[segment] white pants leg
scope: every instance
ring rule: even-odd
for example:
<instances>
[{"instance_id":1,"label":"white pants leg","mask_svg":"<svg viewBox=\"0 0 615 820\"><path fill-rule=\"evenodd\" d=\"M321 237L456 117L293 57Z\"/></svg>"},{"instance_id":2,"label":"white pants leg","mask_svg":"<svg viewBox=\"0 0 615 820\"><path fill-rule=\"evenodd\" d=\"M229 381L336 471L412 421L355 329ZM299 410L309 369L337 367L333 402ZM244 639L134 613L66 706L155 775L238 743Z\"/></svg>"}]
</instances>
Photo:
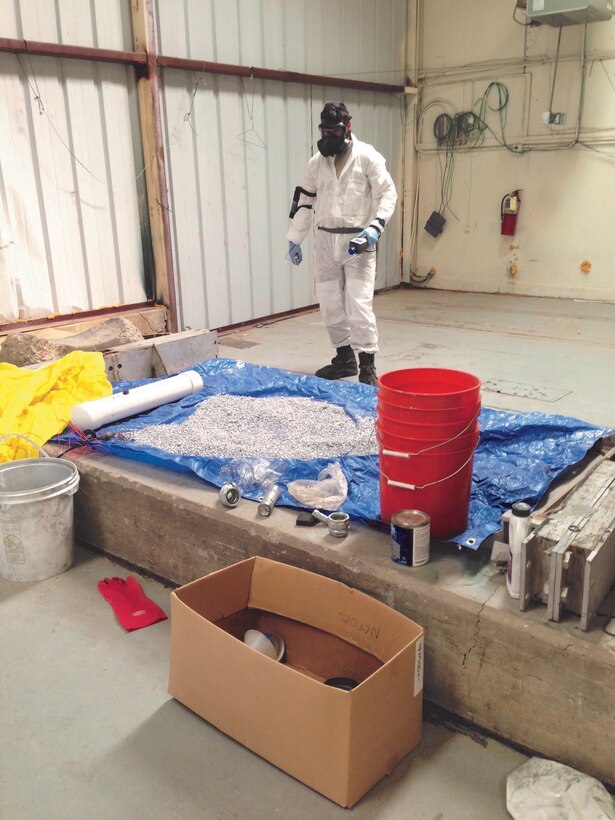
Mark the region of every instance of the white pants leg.
<instances>
[{"instance_id":1,"label":"white pants leg","mask_svg":"<svg viewBox=\"0 0 615 820\"><path fill-rule=\"evenodd\" d=\"M348 244L353 235L345 234L331 234L317 229L314 248L316 293L322 317L332 343L335 348L351 344L354 350L375 353L378 349L378 337L376 321L372 306L376 271L376 254L375 250L356 255L348 255Z\"/></svg>"}]
</instances>

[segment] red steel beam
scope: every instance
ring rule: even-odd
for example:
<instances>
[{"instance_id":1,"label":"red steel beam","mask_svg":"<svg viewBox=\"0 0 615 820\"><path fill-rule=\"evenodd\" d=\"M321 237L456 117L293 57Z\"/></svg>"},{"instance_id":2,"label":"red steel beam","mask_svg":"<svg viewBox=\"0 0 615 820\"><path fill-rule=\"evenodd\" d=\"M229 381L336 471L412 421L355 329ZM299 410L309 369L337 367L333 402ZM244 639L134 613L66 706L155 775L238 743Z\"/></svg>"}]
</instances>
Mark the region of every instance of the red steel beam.
<instances>
[{"instance_id":1,"label":"red steel beam","mask_svg":"<svg viewBox=\"0 0 615 820\"><path fill-rule=\"evenodd\" d=\"M68 45L7 38L0 37L0 52L21 53L26 53L30 55L79 59L115 63L145 65L147 61L147 55L140 53Z\"/></svg>"},{"instance_id":2,"label":"red steel beam","mask_svg":"<svg viewBox=\"0 0 615 820\"><path fill-rule=\"evenodd\" d=\"M405 86L356 80L346 78L307 74L295 72L237 65L159 55L157 59L158 65L163 67L205 73L219 74L302 84L338 87L393 94L403 93Z\"/></svg>"},{"instance_id":3,"label":"red steel beam","mask_svg":"<svg viewBox=\"0 0 615 820\"><path fill-rule=\"evenodd\" d=\"M381 83L279 70L160 55L155 58L158 65L167 68L231 76L236 76L301 84L337 87L393 94L404 92L404 85ZM114 63L120 63L148 67L148 55L140 52L131 52L0 37L0 52L21 53L33 55Z\"/></svg>"}]
</instances>

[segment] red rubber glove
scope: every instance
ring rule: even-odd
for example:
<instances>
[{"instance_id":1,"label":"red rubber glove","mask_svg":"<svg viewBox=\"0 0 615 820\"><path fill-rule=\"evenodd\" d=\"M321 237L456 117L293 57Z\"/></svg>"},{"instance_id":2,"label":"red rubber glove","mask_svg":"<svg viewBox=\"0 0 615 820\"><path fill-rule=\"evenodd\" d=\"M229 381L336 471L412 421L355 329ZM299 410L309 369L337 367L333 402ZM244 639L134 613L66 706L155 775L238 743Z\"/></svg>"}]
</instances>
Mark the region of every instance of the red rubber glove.
<instances>
[{"instance_id":1,"label":"red rubber glove","mask_svg":"<svg viewBox=\"0 0 615 820\"><path fill-rule=\"evenodd\" d=\"M100 593L113 609L121 625L128 631L133 631L167 619L167 615L158 605L145 595L138 582L129 575L126 580L118 577L106 578L101 581L97 585Z\"/></svg>"}]
</instances>

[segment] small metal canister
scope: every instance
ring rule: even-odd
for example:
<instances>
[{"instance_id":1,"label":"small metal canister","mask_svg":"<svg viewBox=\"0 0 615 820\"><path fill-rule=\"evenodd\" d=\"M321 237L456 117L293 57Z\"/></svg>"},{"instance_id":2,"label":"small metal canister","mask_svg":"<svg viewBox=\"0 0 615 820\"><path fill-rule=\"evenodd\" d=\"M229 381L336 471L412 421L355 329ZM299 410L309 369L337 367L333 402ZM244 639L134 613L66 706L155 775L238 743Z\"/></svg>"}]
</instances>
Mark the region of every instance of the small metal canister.
<instances>
[{"instance_id":1,"label":"small metal canister","mask_svg":"<svg viewBox=\"0 0 615 820\"><path fill-rule=\"evenodd\" d=\"M259 499L258 514L263 517L269 517L281 495L281 491L278 485L274 485Z\"/></svg>"},{"instance_id":2,"label":"small metal canister","mask_svg":"<svg viewBox=\"0 0 615 820\"><path fill-rule=\"evenodd\" d=\"M230 482L222 486L219 492L219 501L226 506L231 508L237 506L241 497L241 489L234 483Z\"/></svg>"},{"instance_id":3,"label":"small metal canister","mask_svg":"<svg viewBox=\"0 0 615 820\"><path fill-rule=\"evenodd\" d=\"M424 512L417 510L402 510L393 515L391 521L392 550L391 555L393 562L406 566L415 567L428 563L430 555L430 517Z\"/></svg>"}]
</instances>

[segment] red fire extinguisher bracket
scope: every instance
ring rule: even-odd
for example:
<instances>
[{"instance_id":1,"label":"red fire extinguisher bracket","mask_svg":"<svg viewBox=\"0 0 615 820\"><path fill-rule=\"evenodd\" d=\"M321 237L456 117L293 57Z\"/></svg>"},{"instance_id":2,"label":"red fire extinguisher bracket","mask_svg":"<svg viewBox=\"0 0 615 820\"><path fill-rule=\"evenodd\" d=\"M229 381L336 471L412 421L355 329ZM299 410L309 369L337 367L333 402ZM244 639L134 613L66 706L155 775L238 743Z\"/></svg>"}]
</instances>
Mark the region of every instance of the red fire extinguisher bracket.
<instances>
[{"instance_id":1,"label":"red fire extinguisher bracket","mask_svg":"<svg viewBox=\"0 0 615 820\"><path fill-rule=\"evenodd\" d=\"M517 219L521 200L520 197L520 189L507 194L502 198L501 205L501 235L508 236L513 236L515 232Z\"/></svg>"}]
</instances>

